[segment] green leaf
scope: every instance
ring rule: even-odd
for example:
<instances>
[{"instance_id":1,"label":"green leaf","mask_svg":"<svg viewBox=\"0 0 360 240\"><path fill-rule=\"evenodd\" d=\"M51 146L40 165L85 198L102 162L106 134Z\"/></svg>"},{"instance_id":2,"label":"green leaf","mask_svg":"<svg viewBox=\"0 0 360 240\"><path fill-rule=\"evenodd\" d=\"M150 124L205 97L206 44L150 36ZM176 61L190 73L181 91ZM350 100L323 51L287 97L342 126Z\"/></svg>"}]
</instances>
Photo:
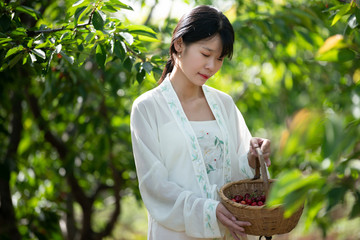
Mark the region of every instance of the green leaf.
<instances>
[{"instance_id":1,"label":"green leaf","mask_svg":"<svg viewBox=\"0 0 360 240\"><path fill-rule=\"evenodd\" d=\"M86 42L89 42L94 39L95 35L95 34L91 32L89 33L88 34L85 39Z\"/></svg>"},{"instance_id":2,"label":"green leaf","mask_svg":"<svg viewBox=\"0 0 360 240\"><path fill-rule=\"evenodd\" d=\"M67 31L61 35L60 40L65 40L71 38L71 36L69 32Z\"/></svg>"},{"instance_id":3,"label":"green leaf","mask_svg":"<svg viewBox=\"0 0 360 240\"><path fill-rule=\"evenodd\" d=\"M104 68L104 66L106 59L106 54L105 47L103 45L99 44L98 44L96 48L96 53L95 57L96 61L99 66L99 67Z\"/></svg>"},{"instance_id":4,"label":"green leaf","mask_svg":"<svg viewBox=\"0 0 360 240\"><path fill-rule=\"evenodd\" d=\"M109 3L105 3L105 7L104 5L101 9L103 11L111 12L114 13L119 11L110 4Z\"/></svg>"},{"instance_id":5,"label":"green leaf","mask_svg":"<svg viewBox=\"0 0 360 240\"><path fill-rule=\"evenodd\" d=\"M38 56L44 59L46 58L46 55L44 51L40 49L32 49L31 52L32 52Z\"/></svg>"},{"instance_id":6,"label":"green leaf","mask_svg":"<svg viewBox=\"0 0 360 240\"><path fill-rule=\"evenodd\" d=\"M137 71L136 78L137 82L140 84L142 83L145 77L145 72L142 68L138 73Z\"/></svg>"},{"instance_id":7,"label":"green leaf","mask_svg":"<svg viewBox=\"0 0 360 240\"><path fill-rule=\"evenodd\" d=\"M1 64L0 72L5 71L3 70L7 69L8 65L9 64L5 62L2 66Z\"/></svg>"},{"instance_id":8,"label":"green leaf","mask_svg":"<svg viewBox=\"0 0 360 240\"><path fill-rule=\"evenodd\" d=\"M32 48L33 44L33 42L36 40L33 38L31 38L27 44L28 49L29 48Z\"/></svg>"},{"instance_id":9,"label":"green leaf","mask_svg":"<svg viewBox=\"0 0 360 240\"><path fill-rule=\"evenodd\" d=\"M355 194L355 199L354 204L350 213L349 218L352 219L353 219L360 216L360 193L359 191L355 191L354 196Z\"/></svg>"},{"instance_id":10,"label":"green leaf","mask_svg":"<svg viewBox=\"0 0 360 240\"><path fill-rule=\"evenodd\" d=\"M14 39L8 38L0 38L0 44L2 44L7 43L12 41Z\"/></svg>"},{"instance_id":11,"label":"green leaf","mask_svg":"<svg viewBox=\"0 0 360 240\"><path fill-rule=\"evenodd\" d=\"M95 29L98 30L103 30L104 28L105 23L106 19L106 16L102 11L98 10L99 11L95 11L95 12L92 19L92 23Z\"/></svg>"},{"instance_id":12,"label":"green leaf","mask_svg":"<svg viewBox=\"0 0 360 240\"><path fill-rule=\"evenodd\" d=\"M29 53L30 59L32 63L36 62L37 60L35 55L30 52Z\"/></svg>"},{"instance_id":13,"label":"green leaf","mask_svg":"<svg viewBox=\"0 0 360 240\"><path fill-rule=\"evenodd\" d=\"M335 16L332 22L331 26L333 26L337 22L345 15L351 10L351 5L349 4L344 4L346 5L342 6Z\"/></svg>"},{"instance_id":14,"label":"green leaf","mask_svg":"<svg viewBox=\"0 0 360 240\"><path fill-rule=\"evenodd\" d=\"M116 40L114 44L114 52L117 57L122 60L124 60L124 59L126 55L126 50L125 50L126 48L124 43L120 41Z\"/></svg>"},{"instance_id":15,"label":"green leaf","mask_svg":"<svg viewBox=\"0 0 360 240\"><path fill-rule=\"evenodd\" d=\"M48 41L45 42L35 46L35 49L46 48L50 47L50 45L53 45Z\"/></svg>"},{"instance_id":16,"label":"green leaf","mask_svg":"<svg viewBox=\"0 0 360 240\"><path fill-rule=\"evenodd\" d=\"M357 16L356 18L355 14L354 14L350 16L348 21L348 25L351 29L355 29L358 25L359 27L359 23L357 21Z\"/></svg>"},{"instance_id":17,"label":"green leaf","mask_svg":"<svg viewBox=\"0 0 360 240\"><path fill-rule=\"evenodd\" d=\"M354 60L356 56L354 52L349 49L345 48L347 49L334 49L326 52L316 57L316 60L320 61L339 62L349 61L350 60Z\"/></svg>"},{"instance_id":18,"label":"green leaf","mask_svg":"<svg viewBox=\"0 0 360 240\"><path fill-rule=\"evenodd\" d=\"M125 32L120 32L119 35L124 38L127 43L131 46L132 45L134 41L134 37L129 33Z\"/></svg>"},{"instance_id":19,"label":"green leaf","mask_svg":"<svg viewBox=\"0 0 360 240\"><path fill-rule=\"evenodd\" d=\"M111 5L114 7L123 9L132 10L134 9L130 6L121 2L122 1L116 0L110 0Z\"/></svg>"},{"instance_id":20,"label":"green leaf","mask_svg":"<svg viewBox=\"0 0 360 240\"><path fill-rule=\"evenodd\" d=\"M287 218L291 217L291 215L297 211L305 202L307 198L307 196L309 192L309 188L301 188L291 192L285 196L284 201L284 209L285 207L284 217Z\"/></svg>"},{"instance_id":21,"label":"green leaf","mask_svg":"<svg viewBox=\"0 0 360 240\"><path fill-rule=\"evenodd\" d=\"M20 46L13 48L9 50L8 51L6 54L5 59L10 56L16 53L18 53L18 52L23 50L24 48L21 44Z\"/></svg>"},{"instance_id":22,"label":"green leaf","mask_svg":"<svg viewBox=\"0 0 360 240\"><path fill-rule=\"evenodd\" d=\"M92 0L81 0L76 2L67 10L66 14L70 17L75 16L75 14L76 10L84 6L91 8L94 7L91 1Z\"/></svg>"},{"instance_id":23,"label":"green leaf","mask_svg":"<svg viewBox=\"0 0 360 240\"><path fill-rule=\"evenodd\" d=\"M137 35L138 40L141 42L160 42L160 40L156 38L146 36L142 35Z\"/></svg>"},{"instance_id":24,"label":"green leaf","mask_svg":"<svg viewBox=\"0 0 360 240\"><path fill-rule=\"evenodd\" d=\"M17 37L23 37L27 36L26 31L26 29L21 27L17 28L15 28L17 29L13 31L9 34L12 36Z\"/></svg>"},{"instance_id":25,"label":"green leaf","mask_svg":"<svg viewBox=\"0 0 360 240\"><path fill-rule=\"evenodd\" d=\"M75 63L74 62L74 57L70 56L68 56L65 52L61 51L60 52L61 56L65 58L64 59L70 63L71 64Z\"/></svg>"},{"instance_id":26,"label":"green leaf","mask_svg":"<svg viewBox=\"0 0 360 240\"><path fill-rule=\"evenodd\" d=\"M298 207L303 203L306 198L307 194L310 190L315 190L321 188L325 182L325 181L320 175L316 173L305 176L303 176L299 170L294 170L290 171L287 171L281 174L276 182L273 184L267 201L269 206L275 206L280 204L284 204L287 212L286 215L287 216L297 210Z\"/></svg>"},{"instance_id":27,"label":"green leaf","mask_svg":"<svg viewBox=\"0 0 360 240\"><path fill-rule=\"evenodd\" d=\"M79 0L73 4L72 7L74 7L79 5L85 2L83 1L85 0Z\"/></svg>"},{"instance_id":28,"label":"green leaf","mask_svg":"<svg viewBox=\"0 0 360 240\"><path fill-rule=\"evenodd\" d=\"M124 66L126 70L128 70L130 73L132 68L133 63L131 59L129 58L131 57L127 57L124 62Z\"/></svg>"},{"instance_id":29,"label":"green leaf","mask_svg":"<svg viewBox=\"0 0 360 240\"><path fill-rule=\"evenodd\" d=\"M357 23L360 24L360 6L357 8L355 8L355 14ZM359 1L360 1L360 0L357 0Z\"/></svg>"},{"instance_id":30,"label":"green leaf","mask_svg":"<svg viewBox=\"0 0 360 240\"><path fill-rule=\"evenodd\" d=\"M151 62L153 62L159 64L163 64L167 62L165 61L160 57L162 56L157 55L153 55L151 58Z\"/></svg>"},{"instance_id":31,"label":"green leaf","mask_svg":"<svg viewBox=\"0 0 360 240\"><path fill-rule=\"evenodd\" d=\"M79 19L80 21L85 11L88 7L87 6L83 6L78 8L77 8L75 12L74 23L75 26L77 26Z\"/></svg>"},{"instance_id":32,"label":"green leaf","mask_svg":"<svg viewBox=\"0 0 360 240\"><path fill-rule=\"evenodd\" d=\"M0 31L2 36L5 32L7 32L12 28L13 28L14 23L12 21L12 17L8 14L2 13L0 17ZM7 36L3 36L1 37L5 37Z\"/></svg>"},{"instance_id":33,"label":"green leaf","mask_svg":"<svg viewBox=\"0 0 360 240\"><path fill-rule=\"evenodd\" d=\"M15 10L29 15L36 19L37 21L40 16L40 12L39 12L36 10L32 8L25 6L19 6L15 8Z\"/></svg>"},{"instance_id":34,"label":"green leaf","mask_svg":"<svg viewBox=\"0 0 360 240\"><path fill-rule=\"evenodd\" d=\"M61 52L62 46L62 44L58 44L55 48L54 52L57 54Z\"/></svg>"},{"instance_id":35,"label":"green leaf","mask_svg":"<svg viewBox=\"0 0 360 240\"><path fill-rule=\"evenodd\" d=\"M136 34L145 36L157 39L156 34L156 32L150 28L146 26L140 25L129 25L131 26L127 26L127 30L132 34Z\"/></svg>"},{"instance_id":36,"label":"green leaf","mask_svg":"<svg viewBox=\"0 0 360 240\"><path fill-rule=\"evenodd\" d=\"M23 55L24 54L20 53L18 54L13 58L11 59L9 63L9 67L11 68L16 64L22 59Z\"/></svg>"},{"instance_id":37,"label":"green leaf","mask_svg":"<svg viewBox=\"0 0 360 240\"><path fill-rule=\"evenodd\" d=\"M28 58L29 57L25 55L23 58L23 61L22 63L24 66L27 62Z\"/></svg>"},{"instance_id":38,"label":"green leaf","mask_svg":"<svg viewBox=\"0 0 360 240\"><path fill-rule=\"evenodd\" d=\"M149 62L144 62L143 65L143 69L149 74L150 74L153 68L152 64Z\"/></svg>"},{"instance_id":39,"label":"green leaf","mask_svg":"<svg viewBox=\"0 0 360 240\"><path fill-rule=\"evenodd\" d=\"M341 186L340 187L336 187L331 189L328 193L328 197L327 197L329 201L327 209L327 211L331 210L334 206L338 204L343 202L345 194L346 194L347 190L345 187Z\"/></svg>"}]
</instances>

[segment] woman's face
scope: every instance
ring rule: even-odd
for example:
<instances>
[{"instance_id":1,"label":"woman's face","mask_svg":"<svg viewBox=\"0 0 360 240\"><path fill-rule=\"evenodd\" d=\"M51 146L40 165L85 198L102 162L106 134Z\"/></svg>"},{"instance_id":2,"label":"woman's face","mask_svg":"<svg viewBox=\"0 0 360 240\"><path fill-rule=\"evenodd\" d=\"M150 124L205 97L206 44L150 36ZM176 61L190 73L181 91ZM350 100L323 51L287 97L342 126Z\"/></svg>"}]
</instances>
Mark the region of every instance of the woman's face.
<instances>
[{"instance_id":1,"label":"woman's face","mask_svg":"<svg viewBox=\"0 0 360 240\"><path fill-rule=\"evenodd\" d=\"M217 72L221 67L223 63L223 58L220 57L222 50L222 42L220 37L218 34L213 37L209 39L201 40L197 42L191 44L185 45L183 51L181 51L181 58L178 57L179 68L180 68L187 79L192 83L199 86L205 84L207 80Z\"/></svg>"}]
</instances>

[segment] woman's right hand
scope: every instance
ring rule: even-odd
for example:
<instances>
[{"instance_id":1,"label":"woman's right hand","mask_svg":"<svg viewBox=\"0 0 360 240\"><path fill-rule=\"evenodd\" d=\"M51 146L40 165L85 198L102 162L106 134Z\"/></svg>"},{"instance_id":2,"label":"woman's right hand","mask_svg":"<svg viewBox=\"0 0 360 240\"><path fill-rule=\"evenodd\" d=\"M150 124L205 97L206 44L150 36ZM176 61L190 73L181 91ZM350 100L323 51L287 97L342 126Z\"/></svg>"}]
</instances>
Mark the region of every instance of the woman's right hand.
<instances>
[{"instance_id":1,"label":"woman's right hand","mask_svg":"<svg viewBox=\"0 0 360 240\"><path fill-rule=\"evenodd\" d=\"M224 226L228 228L234 239L239 240L240 240L240 236L247 236L244 232L244 226L249 226L252 224L251 223L243 221L238 221L233 214L228 211L222 203L219 203L216 209L216 214L217 218Z\"/></svg>"}]
</instances>

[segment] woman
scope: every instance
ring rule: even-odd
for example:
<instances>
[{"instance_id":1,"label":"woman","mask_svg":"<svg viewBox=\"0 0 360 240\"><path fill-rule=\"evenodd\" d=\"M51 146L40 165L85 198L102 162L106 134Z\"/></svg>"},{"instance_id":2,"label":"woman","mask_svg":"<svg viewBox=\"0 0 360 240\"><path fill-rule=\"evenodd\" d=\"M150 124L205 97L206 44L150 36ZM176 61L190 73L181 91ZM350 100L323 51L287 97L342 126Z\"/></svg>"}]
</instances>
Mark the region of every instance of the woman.
<instances>
[{"instance_id":1,"label":"woman","mask_svg":"<svg viewBox=\"0 0 360 240\"><path fill-rule=\"evenodd\" d=\"M227 228L235 240L245 236L243 227L251 223L238 221L219 201L218 191L222 185L229 182L253 177L256 157L255 147L260 146L269 167L270 143L268 139L252 138L243 118L230 96L203 84L221 68L225 56L231 57L233 52L234 32L229 20L215 8L207 6L198 6L180 20L174 31L170 48L170 58L160 80L160 85L137 98L133 105L131 116L131 129L134 155L141 195L149 214L149 223L148 240L178 240L222 238Z\"/></svg>"}]
</instances>

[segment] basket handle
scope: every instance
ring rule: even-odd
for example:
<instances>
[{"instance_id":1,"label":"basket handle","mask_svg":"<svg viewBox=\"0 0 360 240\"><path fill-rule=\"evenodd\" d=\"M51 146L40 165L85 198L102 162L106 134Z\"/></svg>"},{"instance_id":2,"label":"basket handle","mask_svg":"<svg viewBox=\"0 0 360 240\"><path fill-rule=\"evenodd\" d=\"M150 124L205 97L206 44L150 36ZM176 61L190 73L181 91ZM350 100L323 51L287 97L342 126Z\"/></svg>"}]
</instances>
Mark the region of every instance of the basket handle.
<instances>
[{"instance_id":1,"label":"basket handle","mask_svg":"<svg viewBox=\"0 0 360 240\"><path fill-rule=\"evenodd\" d=\"M256 149L256 150L259 157L258 158L259 160L256 161L256 174L258 174L259 173L258 168L259 168L259 164L258 161L260 160L260 168L263 181L265 192L266 197L268 197L269 189L269 181L266 168L265 162L262 151L261 150L258 146Z\"/></svg>"}]
</instances>

